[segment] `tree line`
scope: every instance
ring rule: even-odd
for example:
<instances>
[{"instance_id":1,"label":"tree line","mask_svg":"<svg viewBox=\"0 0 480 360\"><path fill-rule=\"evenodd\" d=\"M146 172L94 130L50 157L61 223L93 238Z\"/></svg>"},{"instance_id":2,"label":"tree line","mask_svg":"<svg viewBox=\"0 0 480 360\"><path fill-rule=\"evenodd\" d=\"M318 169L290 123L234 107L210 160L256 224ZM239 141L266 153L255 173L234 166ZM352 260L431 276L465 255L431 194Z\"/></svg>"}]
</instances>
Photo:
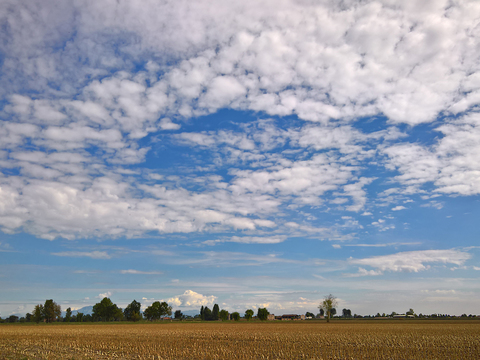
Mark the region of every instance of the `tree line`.
<instances>
[{"instance_id":1,"label":"tree line","mask_svg":"<svg viewBox=\"0 0 480 360\"><path fill-rule=\"evenodd\" d=\"M65 316L62 318L61 306L51 299L46 300L44 304L35 305L33 311L20 318L16 315L12 315L3 321L0 317L0 322L33 322L37 323L42 322L50 323L55 321L74 322L105 321L138 321L142 319L152 321L158 320L172 315L172 307L165 302L155 301L142 312L140 302L134 300L122 310L107 297L105 297L98 303L93 306L92 314L84 314L79 312L74 316L70 307L66 309ZM394 317L398 314L394 312L388 315L378 313L373 316L370 315L364 316L353 314L350 309L343 309L341 315L335 316L337 312L336 307L338 304L336 298L330 294L325 297L318 307L320 312L316 315L310 312L305 313L306 318L318 318L325 317L328 323L332 317L351 318L383 318ZM220 309L218 304L214 304L212 309L206 306L201 306L200 310L200 314L194 317L206 321L230 320L239 321L241 317L239 312L230 313L226 310ZM432 315L415 314L414 310L411 309L404 314L409 317L422 318L451 318L452 316L445 314L430 314ZM263 321L268 319L269 311L265 308L258 308L256 318ZM255 312L251 309L247 309L242 317L248 321L252 319ZM179 309L174 314L174 319L181 320L187 318ZM476 318L476 315L470 315L462 314L461 318Z\"/></svg>"},{"instance_id":2,"label":"tree line","mask_svg":"<svg viewBox=\"0 0 480 360\"><path fill-rule=\"evenodd\" d=\"M123 310L113 303L109 298L105 297L98 303L93 306L92 314L84 314L80 312L73 316L71 307L66 309L65 316L62 318L61 306L51 299L45 301L45 303L36 305L31 313L27 313L26 316L19 319L18 316L12 315L5 320L8 322L33 322L38 323L43 322L50 323L55 321L74 322L103 321L119 321L123 320L130 321L138 321L144 319L153 321L161 319L163 317L172 315L172 307L165 302L156 301L146 308L142 314L141 309L141 302L134 300ZM175 313L175 317L184 317L180 310Z\"/></svg>"},{"instance_id":3,"label":"tree line","mask_svg":"<svg viewBox=\"0 0 480 360\"><path fill-rule=\"evenodd\" d=\"M230 314L227 310L220 310L218 304L214 304L212 311L207 307L202 306L200 310L200 319L204 321L215 321L220 320L225 321L230 319L235 321L239 321L241 316L239 312L234 312ZM266 308L259 308L257 312L257 318L261 320L267 320L269 313ZM253 318L254 312L252 309L247 309L244 314L244 318L248 321Z\"/></svg>"}]
</instances>

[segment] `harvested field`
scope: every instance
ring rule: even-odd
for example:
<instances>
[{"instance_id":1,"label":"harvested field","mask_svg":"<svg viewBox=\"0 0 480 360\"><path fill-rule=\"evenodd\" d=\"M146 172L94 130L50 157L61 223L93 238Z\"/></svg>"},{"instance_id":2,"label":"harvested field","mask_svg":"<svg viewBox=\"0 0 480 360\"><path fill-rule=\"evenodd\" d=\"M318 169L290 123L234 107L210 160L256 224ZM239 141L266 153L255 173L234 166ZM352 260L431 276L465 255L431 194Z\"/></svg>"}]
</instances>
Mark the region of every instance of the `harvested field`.
<instances>
[{"instance_id":1,"label":"harvested field","mask_svg":"<svg viewBox=\"0 0 480 360\"><path fill-rule=\"evenodd\" d=\"M5 325L0 327L0 359L7 359L480 359L480 321L422 321L408 320L404 321L333 321L329 324L315 321L281 322L198 323L104 324Z\"/></svg>"}]
</instances>

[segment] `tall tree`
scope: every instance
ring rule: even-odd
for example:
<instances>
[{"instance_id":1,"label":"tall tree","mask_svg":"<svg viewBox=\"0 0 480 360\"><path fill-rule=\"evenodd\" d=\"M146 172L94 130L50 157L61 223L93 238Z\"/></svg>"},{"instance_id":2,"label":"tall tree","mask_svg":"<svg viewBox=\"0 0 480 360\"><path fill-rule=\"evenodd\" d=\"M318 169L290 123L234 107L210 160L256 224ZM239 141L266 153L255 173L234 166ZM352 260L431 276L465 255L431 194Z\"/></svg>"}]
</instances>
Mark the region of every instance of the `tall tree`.
<instances>
[{"instance_id":1,"label":"tall tree","mask_svg":"<svg viewBox=\"0 0 480 360\"><path fill-rule=\"evenodd\" d=\"M164 316L169 315L169 317L172 313L172 307L170 306L165 302L159 303L161 302L157 301L153 303L152 304L152 305L146 308L144 312L144 315L147 320L157 320Z\"/></svg>"},{"instance_id":2,"label":"tall tree","mask_svg":"<svg viewBox=\"0 0 480 360\"><path fill-rule=\"evenodd\" d=\"M248 321L253 317L254 313L255 312L251 309L249 309L245 311L245 315L244 316L247 321Z\"/></svg>"},{"instance_id":3,"label":"tall tree","mask_svg":"<svg viewBox=\"0 0 480 360\"><path fill-rule=\"evenodd\" d=\"M218 304L214 304L212 311L212 320L219 320L219 310L220 312L219 306Z\"/></svg>"},{"instance_id":4,"label":"tall tree","mask_svg":"<svg viewBox=\"0 0 480 360\"><path fill-rule=\"evenodd\" d=\"M231 314L231 318L235 321L239 321L240 319L240 314L238 312L234 312Z\"/></svg>"},{"instance_id":5,"label":"tall tree","mask_svg":"<svg viewBox=\"0 0 480 360\"><path fill-rule=\"evenodd\" d=\"M34 322L38 323L43 320L43 316L44 312L43 309L43 305L39 304L37 305L36 305L33 312L32 319Z\"/></svg>"},{"instance_id":6,"label":"tall tree","mask_svg":"<svg viewBox=\"0 0 480 360\"><path fill-rule=\"evenodd\" d=\"M66 311L65 320L66 322L70 322L72 317L72 311L70 307L69 308L68 307Z\"/></svg>"},{"instance_id":7,"label":"tall tree","mask_svg":"<svg viewBox=\"0 0 480 360\"><path fill-rule=\"evenodd\" d=\"M345 318L349 318L353 315L351 315L351 310L349 309L343 309L342 312L343 317Z\"/></svg>"},{"instance_id":8,"label":"tall tree","mask_svg":"<svg viewBox=\"0 0 480 360\"><path fill-rule=\"evenodd\" d=\"M125 309L123 313L124 316L127 321L137 321L141 319L141 303L140 303L135 300L133 300Z\"/></svg>"},{"instance_id":9,"label":"tall tree","mask_svg":"<svg viewBox=\"0 0 480 360\"><path fill-rule=\"evenodd\" d=\"M212 311L207 307L205 307L204 310L204 320L208 320L206 321L212 320Z\"/></svg>"},{"instance_id":10,"label":"tall tree","mask_svg":"<svg viewBox=\"0 0 480 360\"><path fill-rule=\"evenodd\" d=\"M269 313L267 309L265 308L259 308L257 312L257 318L263 321L267 320Z\"/></svg>"},{"instance_id":11,"label":"tall tree","mask_svg":"<svg viewBox=\"0 0 480 360\"><path fill-rule=\"evenodd\" d=\"M205 320L204 313L204 307L202 304L200 311L200 316L201 320Z\"/></svg>"},{"instance_id":12,"label":"tall tree","mask_svg":"<svg viewBox=\"0 0 480 360\"><path fill-rule=\"evenodd\" d=\"M61 309L60 305L59 305L52 300L54 299L50 299L45 301L45 303L43 307L43 314L46 321L48 323L55 321L57 318L61 316Z\"/></svg>"},{"instance_id":13,"label":"tall tree","mask_svg":"<svg viewBox=\"0 0 480 360\"><path fill-rule=\"evenodd\" d=\"M336 297L335 298L332 294L328 294L330 295L327 295L319 306L319 309L323 309L325 311L327 319L327 322L329 322L332 315L334 309L336 314L336 310L335 307L337 306L337 302Z\"/></svg>"},{"instance_id":14,"label":"tall tree","mask_svg":"<svg viewBox=\"0 0 480 360\"><path fill-rule=\"evenodd\" d=\"M98 303L93 306L92 315L95 320L109 321L119 316L118 312L119 308L109 298L105 297Z\"/></svg>"},{"instance_id":15,"label":"tall tree","mask_svg":"<svg viewBox=\"0 0 480 360\"><path fill-rule=\"evenodd\" d=\"M83 320L84 314L80 312L78 312L76 316L76 322L82 322Z\"/></svg>"}]
</instances>

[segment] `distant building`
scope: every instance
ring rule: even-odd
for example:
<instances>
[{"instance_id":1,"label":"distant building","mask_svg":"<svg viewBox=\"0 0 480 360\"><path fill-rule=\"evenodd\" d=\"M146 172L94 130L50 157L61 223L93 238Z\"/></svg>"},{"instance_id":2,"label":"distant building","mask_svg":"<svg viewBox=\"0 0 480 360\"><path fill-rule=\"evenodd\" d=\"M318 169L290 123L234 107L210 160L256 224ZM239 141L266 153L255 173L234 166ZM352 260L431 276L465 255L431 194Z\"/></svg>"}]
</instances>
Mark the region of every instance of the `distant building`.
<instances>
[{"instance_id":1,"label":"distant building","mask_svg":"<svg viewBox=\"0 0 480 360\"><path fill-rule=\"evenodd\" d=\"M272 321L276 319L274 318L276 318L274 314L270 314L267 316L267 320Z\"/></svg>"}]
</instances>

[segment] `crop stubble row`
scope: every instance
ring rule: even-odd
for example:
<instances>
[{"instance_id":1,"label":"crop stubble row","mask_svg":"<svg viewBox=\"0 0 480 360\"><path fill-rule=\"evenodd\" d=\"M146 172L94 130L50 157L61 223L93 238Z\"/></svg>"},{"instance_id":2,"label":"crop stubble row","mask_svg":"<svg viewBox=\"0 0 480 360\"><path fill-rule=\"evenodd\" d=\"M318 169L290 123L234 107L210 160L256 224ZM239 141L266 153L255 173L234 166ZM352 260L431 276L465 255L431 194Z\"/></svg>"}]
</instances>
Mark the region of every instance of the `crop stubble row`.
<instances>
[{"instance_id":1,"label":"crop stubble row","mask_svg":"<svg viewBox=\"0 0 480 360\"><path fill-rule=\"evenodd\" d=\"M169 323L147 324L92 324L0 326L0 358L6 359L233 359L480 359L480 322L476 321L343 321L327 323L302 321L303 322L227 323Z\"/></svg>"}]
</instances>

